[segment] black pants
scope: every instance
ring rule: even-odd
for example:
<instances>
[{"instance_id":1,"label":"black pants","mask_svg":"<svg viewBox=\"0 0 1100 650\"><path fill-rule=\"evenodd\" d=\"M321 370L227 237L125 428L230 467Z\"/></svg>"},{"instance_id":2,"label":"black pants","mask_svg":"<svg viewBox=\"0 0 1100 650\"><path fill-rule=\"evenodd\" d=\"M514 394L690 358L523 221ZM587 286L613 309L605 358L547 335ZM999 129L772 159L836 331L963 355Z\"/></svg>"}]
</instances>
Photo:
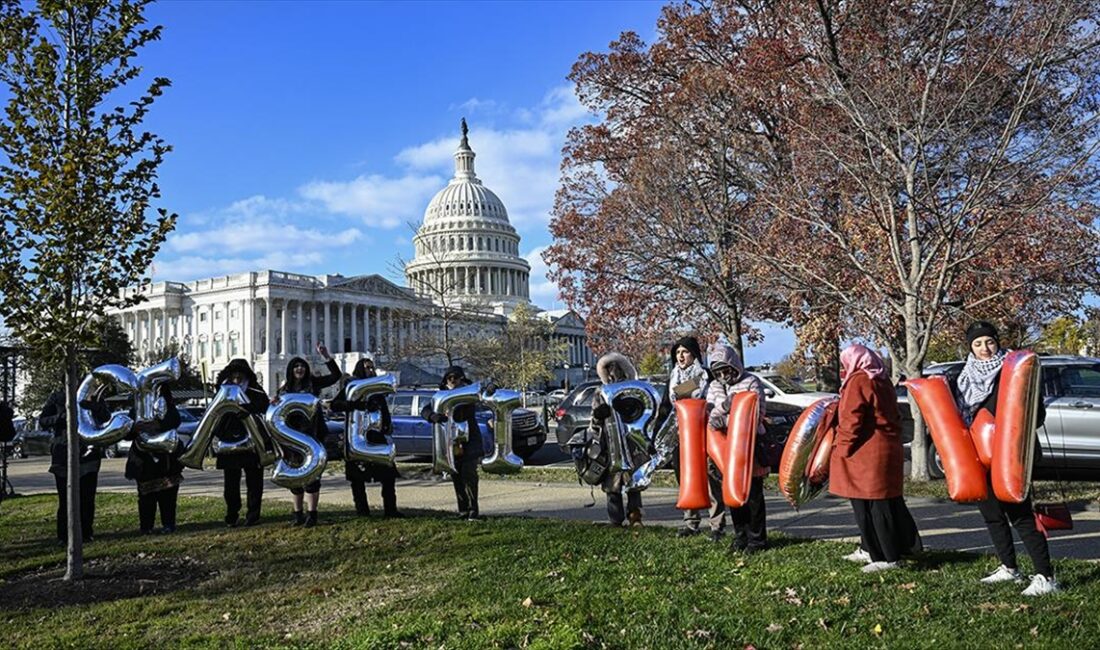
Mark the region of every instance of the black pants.
<instances>
[{"instance_id":1,"label":"black pants","mask_svg":"<svg viewBox=\"0 0 1100 650\"><path fill-rule=\"evenodd\" d=\"M397 512L396 492L395 488L396 476L390 476L380 477L381 491L385 515L391 515ZM369 515L369 507L364 480L351 479L351 489L356 510L359 515Z\"/></svg>"},{"instance_id":2,"label":"black pants","mask_svg":"<svg viewBox=\"0 0 1100 650\"><path fill-rule=\"evenodd\" d=\"M138 499L139 525L143 532L152 530L154 526L156 513L159 506L162 527L174 529L176 525L176 510L179 486L146 494L139 494Z\"/></svg>"},{"instance_id":3,"label":"black pants","mask_svg":"<svg viewBox=\"0 0 1100 650\"><path fill-rule=\"evenodd\" d=\"M242 468L238 467L229 467L224 469L224 498L227 507L226 522L231 523L237 521L241 507L240 484ZM246 520L255 521L259 519L262 501L263 485L263 468L258 467L254 468L244 468L247 496L247 503Z\"/></svg>"},{"instance_id":4,"label":"black pants","mask_svg":"<svg viewBox=\"0 0 1100 650\"><path fill-rule=\"evenodd\" d=\"M290 488L290 492L295 495L314 494L318 494L321 487L321 483L320 478L311 482L303 487L297 488Z\"/></svg>"},{"instance_id":5,"label":"black pants","mask_svg":"<svg viewBox=\"0 0 1100 650\"><path fill-rule=\"evenodd\" d=\"M861 548L868 552L873 562L897 562L901 557L919 548L918 541L919 537L915 523L902 497L872 500L860 499L851 499L856 522L861 534Z\"/></svg>"},{"instance_id":6,"label":"black pants","mask_svg":"<svg viewBox=\"0 0 1100 650\"><path fill-rule=\"evenodd\" d=\"M730 508L729 512L735 535L733 545L742 548L761 549L767 547L766 518L766 507L763 490L763 477L756 477L751 480L750 490L746 504L738 508Z\"/></svg>"},{"instance_id":7,"label":"black pants","mask_svg":"<svg viewBox=\"0 0 1100 650\"><path fill-rule=\"evenodd\" d=\"M88 541L93 535L93 530L95 510L95 500L98 478L98 472L83 475L79 479L81 531L83 540ZM66 541L68 536L67 489L67 479L65 475L55 475L55 483L58 495L58 507L56 515L56 532L58 540Z\"/></svg>"},{"instance_id":8,"label":"black pants","mask_svg":"<svg viewBox=\"0 0 1100 650\"><path fill-rule=\"evenodd\" d=\"M989 497L977 505L989 532L997 556L1002 564L1011 569L1017 569L1016 556L1010 524L1016 531L1033 562L1036 572L1052 579L1054 574L1050 558L1048 544L1042 533L1037 530L1030 497L1021 503L1011 503L998 501L990 488Z\"/></svg>"},{"instance_id":9,"label":"black pants","mask_svg":"<svg viewBox=\"0 0 1100 650\"><path fill-rule=\"evenodd\" d=\"M607 501L607 510L610 522L614 525L622 525L630 513L640 512L642 507L642 500L640 492L627 491L626 508L624 512L624 500L621 490L620 492L606 493Z\"/></svg>"},{"instance_id":10,"label":"black pants","mask_svg":"<svg viewBox=\"0 0 1100 650\"><path fill-rule=\"evenodd\" d=\"M459 512L475 516L479 514L478 495L478 485L479 481L478 468L480 464L480 458L476 457L467 458L463 457L458 463L458 472L452 475L453 483Z\"/></svg>"}]
</instances>

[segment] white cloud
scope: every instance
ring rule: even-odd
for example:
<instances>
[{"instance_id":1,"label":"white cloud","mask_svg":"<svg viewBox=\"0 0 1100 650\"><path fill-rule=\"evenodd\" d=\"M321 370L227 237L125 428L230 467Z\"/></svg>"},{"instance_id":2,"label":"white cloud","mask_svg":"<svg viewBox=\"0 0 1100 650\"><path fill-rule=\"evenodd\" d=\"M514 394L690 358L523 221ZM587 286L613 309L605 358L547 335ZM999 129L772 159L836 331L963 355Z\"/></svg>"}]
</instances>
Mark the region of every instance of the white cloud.
<instances>
[{"instance_id":1,"label":"white cloud","mask_svg":"<svg viewBox=\"0 0 1100 650\"><path fill-rule=\"evenodd\" d=\"M235 273L266 270L299 271L321 263L325 257L320 251L287 254L279 252L267 255L251 257L206 257L199 255L190 255L164 260L158 259L151 269L154 280L186 281Z\"/></svg>"},{"instance_id":2,"label":"white cloud","mask_svg":"<svg viewBox=\"0 0 1100 650\"><path fill-rule=\"evenodd\" d=\"M542 258L542 254L546 247L542 246L532 250L524 256L531 266L529 292L531 300L544 309L551 309L555 307L559 299L558 286L548 278L549 268Z\"/></svg>"},{"instance_id":3,"label":"white cloud","mask_svg":"<svg viewBox=\"0 0 1100 650\"><path fill-rule=\"evenodd\" d=\"M361 176L349 181L316 181L308 183L299 188L299 194L305 198L319 202L328 212L360 218L366 226L391 229L410 221L419 221L423 210L431 196L443 186L445 181L441 176L408 174L399 178L392 178L374 174Z\"/></svg>"}]
</instances>

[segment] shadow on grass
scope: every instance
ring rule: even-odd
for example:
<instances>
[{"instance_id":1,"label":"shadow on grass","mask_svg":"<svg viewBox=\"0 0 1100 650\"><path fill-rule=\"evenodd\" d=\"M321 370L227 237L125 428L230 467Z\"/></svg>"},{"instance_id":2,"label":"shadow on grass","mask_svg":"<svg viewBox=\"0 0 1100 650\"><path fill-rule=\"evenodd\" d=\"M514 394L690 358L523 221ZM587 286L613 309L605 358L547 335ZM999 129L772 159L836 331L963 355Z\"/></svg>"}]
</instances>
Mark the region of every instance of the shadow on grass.
<instances>
[{"instance_id":1,"label":"shadow on grass","mask_svg":"<svg viewBox=\"0 0 1100 650\"><path fill-rule=\"evenodd\" d=\"M4 596L0 601L0 611L14 611L43 608L52 610L63 607L162 594L186 589L206 579L212 572L197 560L187 557L145 559L127 558L97 558L86 560L84 564L85 576L83 580L70 582L63 579L65 573L64 562L49 568L37 570L4 581Z\"/></svg>"}]
</instances>

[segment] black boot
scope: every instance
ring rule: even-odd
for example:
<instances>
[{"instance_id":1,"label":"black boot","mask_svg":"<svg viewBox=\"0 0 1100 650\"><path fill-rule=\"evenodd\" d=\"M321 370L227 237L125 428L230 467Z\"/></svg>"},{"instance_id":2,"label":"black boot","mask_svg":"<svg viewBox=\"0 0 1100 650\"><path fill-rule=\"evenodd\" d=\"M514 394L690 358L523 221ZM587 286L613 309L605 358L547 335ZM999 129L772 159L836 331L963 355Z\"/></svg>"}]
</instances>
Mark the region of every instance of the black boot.
<instances>
[{"instance_id":1,"label":"black boot","mask_svg":"<svg viewBox=\"0 0 1100 650\"><path fill-rule=\"evenodd\" d=\"M306 520L304 513L301 511L293 511L293 518L291 524L293 526L298 526L304 524Z\"/></svg>"},{"instance_id":2,"label":"black boot","mask_svg":"<svg viewBox=\"0 0 1100 650\"><path fill-rule=\"evenodd\" d=\"M317 525L318 518L318 514L316 510L312 510L307 513L304 524L304 528L311 528Z\"/></svg>"}]
</instances>

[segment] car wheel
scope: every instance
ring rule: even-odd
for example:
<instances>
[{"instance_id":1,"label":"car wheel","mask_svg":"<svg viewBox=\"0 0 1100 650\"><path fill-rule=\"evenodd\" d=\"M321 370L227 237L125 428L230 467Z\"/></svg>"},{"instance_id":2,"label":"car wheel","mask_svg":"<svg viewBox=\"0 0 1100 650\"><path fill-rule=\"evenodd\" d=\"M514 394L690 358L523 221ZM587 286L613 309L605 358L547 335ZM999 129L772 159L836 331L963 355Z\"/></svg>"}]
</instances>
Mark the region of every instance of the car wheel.
<instances>
[{"instance_id":1,"label":"car wheel","mask_svg":"<svg viewBox=\"0 0 1100 650\"><path fill-rule=\"evenodd\" d=\"M939 480L944 478L945 475L943 465L943 460L934 444L930 439L927 443L927 464L929 472L931 478Z\"/></svg>"}]
</instances>

